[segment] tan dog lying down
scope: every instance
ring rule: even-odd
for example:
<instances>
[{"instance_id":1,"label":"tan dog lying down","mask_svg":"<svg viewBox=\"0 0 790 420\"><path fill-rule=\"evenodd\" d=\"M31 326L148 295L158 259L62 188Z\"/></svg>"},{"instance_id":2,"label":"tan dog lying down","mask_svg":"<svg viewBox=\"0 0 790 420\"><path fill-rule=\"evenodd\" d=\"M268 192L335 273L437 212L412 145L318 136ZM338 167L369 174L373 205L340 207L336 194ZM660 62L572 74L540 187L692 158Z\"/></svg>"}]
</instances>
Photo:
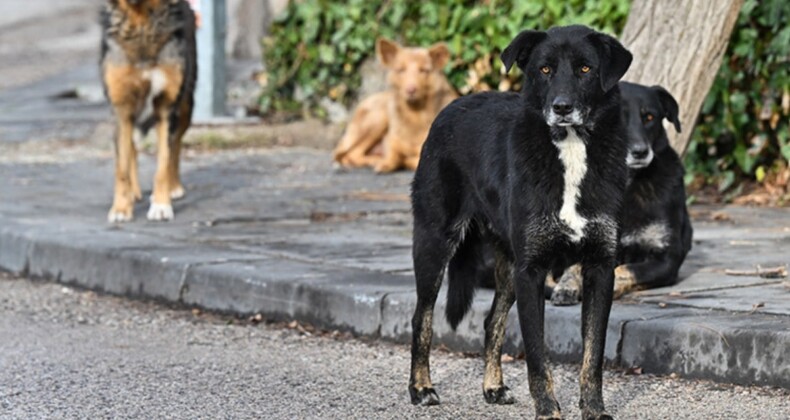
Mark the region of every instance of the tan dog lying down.
<instances>
[{"instance_id":1,"label":"tan dog lying down","mask_svg":"<svg viewBox=\"0 0 790 420\"><path fill-rule=\"evenodd\" d=\"M371 166L378 172L391 172L405 167L414 170L417 166L421 149L433 121L438 112L458 96L441 71L449 59L449 52L445 44L440 43L428 48L405 48L387 39L378 39L376 46L378 60L389 70L388 77L389 90L372 95L361 102L355 111L344 135L334 151L334 160L346 167ZM383 156L376 154L373 149L383 141Z\"/></svg>"}]
</instances>

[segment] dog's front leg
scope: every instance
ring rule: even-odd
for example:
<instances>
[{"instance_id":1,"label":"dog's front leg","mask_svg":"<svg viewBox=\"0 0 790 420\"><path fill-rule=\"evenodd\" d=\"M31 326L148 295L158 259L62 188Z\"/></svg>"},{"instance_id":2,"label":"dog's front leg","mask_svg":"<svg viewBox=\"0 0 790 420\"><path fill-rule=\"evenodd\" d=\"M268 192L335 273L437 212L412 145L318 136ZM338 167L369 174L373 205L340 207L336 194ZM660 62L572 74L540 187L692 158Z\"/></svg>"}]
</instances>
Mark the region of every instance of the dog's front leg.
<instances>
[{"instance_id":1,"label":"dog's front leg","mask_svg":"<svg viewBox=\"0 0 790 420\"><path fill-rule=\"evenodd\" d=\"M512 264L501 251L497 249L496 254L495 281L496 289L491 309L485 321L485 372L483 384L483 391L486 402L493 404L513 404L515 400L509 388L504 385L501 364L502 347L504 342L508 314L515 300L512 277L513 273Z\"/></svg>"},{"instance_id":2,"label":"dog's front leg","mask_svg":"<svg viewBox=\"0 0 790 420\"><path fill-rule=\"evenodd\" d=\"M154 184L150 207L147 216L148 220L153 220L160 221L173 219L173 212L170 193L171 169L170 171L171 158L169 121L167 109L163 106L158 115L157 130L157 167L155 175Z\"/></svg>"},{"instance_id":3,"label":"dog's front leg","mask_svg":"<svg viewBox=\"0 0 790 420\"><path fill-rule=\"evenodd\" d=\"M548 269L531 264L527 262L517 264L518 269L514 283L516 295L517 306L524 345L528 370L528 377L530 392L535 404L537 419L561 419L560 407L554 395L554 387L551 373L548 369L544 338L544 311L545 307L544 292L544 284Z\"/></svg>"},{"instance_id":4,"label":"dog's front leg","mask_svg":"<svg viewBox=\"0 0 790 420\"><path fill-rule=\"evenodd\" d=\"M612 419L605 411L602 393L602 372L604 352L608 321L613 297L614 271L614 257L601 259L597 261L585 261L582 265L583 286L582 315L583 358L580 379L580 405L583 419Z\"/></svg>"},{"instance_id":5,"label":"dog's front leg","mask_svg":"<svg viewBox=\"0 0 790 420\"><path fill-rule=\"evenodd\" d=\"M674 255L663 255L658 257L653 257L641 262L630 264L625 264L618 266L615 270L614 299L618 299L625 294L635 290L640 290L666 286L674 284L677 280L677 275L680 264L681 257Z\"/></svg>"},{"instance_id":6,"label":"dog's front leg","mask_svg":"<svg viewBox=\"0 0 790 420\"><path fill-rule=\"evenodd\" d=\"M132 165L136 165L136 161L133 157L135 153L135 146L133 142L133 114L129 107L115 107L119 125L115 148L116 157L115 164L115 184L113 204L108 214L108 222L127 222L132 220L133 212L134 194L132 178L136 172L136 168L132 169Z\"/></svg>"},{"instance_id":7,"label":"dog's front leg","mask_svg":"<svg viewBox=\"0 0 790 420\"><path fill-rule=\"evenodd\" d=\"M375 172L380 173L387 173L395 171L401 168L403 164L403 156L397 144L399 140L393 136L388 135L384 138L383 145L384 149L382 158L374 167Z\"/></svg>"}]
</instances>

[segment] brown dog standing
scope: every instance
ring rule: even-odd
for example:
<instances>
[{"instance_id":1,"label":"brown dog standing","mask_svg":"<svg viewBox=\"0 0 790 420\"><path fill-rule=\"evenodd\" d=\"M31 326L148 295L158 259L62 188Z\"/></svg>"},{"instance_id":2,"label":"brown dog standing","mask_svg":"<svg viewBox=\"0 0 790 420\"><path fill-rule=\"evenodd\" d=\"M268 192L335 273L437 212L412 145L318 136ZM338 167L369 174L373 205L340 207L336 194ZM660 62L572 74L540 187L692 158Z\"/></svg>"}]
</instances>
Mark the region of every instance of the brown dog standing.
<instances>
[{"instance_id":1,"label":"brown dog standing","mask_svg":"<svg viewBox=\"0 0 790 420\"><path fill-rule=\"evenodd\" d=\"M114 202L108 216L109 222L124 222L132 220L134 200L142 198L137 171L137 152L133 140L135 136L142 137L150 128L155 128L157 136L157 166L150 206L147 216L149 220L169 220L173 218L171 199L183 197L184 193L179 174L179 157L182 137L190 125L193 105L193 95L197 74L194 14L186 0L107 0L101 18L103 32L101 58L101 72L106 94L113 107L118 123L117 139L115 143L116 157Z\"/></svg>"},{"instance_id":2,"label":"brown dog standing","mask_svg":"<svg viewBox=\"0 0 790 420\"><path fill-rule=\"evenodd\" d=\"M405 48L387 39L378 39L376 46L378 60L389 70L388 79L390 90L372 95L359 104L343 137L334 151L334 160L344 166L353 167L370 166L380 173L395 171L404 167L414 170L417 166L421 149L433 121L440 110L458 97L442 72L450 57L447 47L442 42L429 48ZM383 156L378 156L370 152L383 140Z\"/></svg>"}]
</instances>

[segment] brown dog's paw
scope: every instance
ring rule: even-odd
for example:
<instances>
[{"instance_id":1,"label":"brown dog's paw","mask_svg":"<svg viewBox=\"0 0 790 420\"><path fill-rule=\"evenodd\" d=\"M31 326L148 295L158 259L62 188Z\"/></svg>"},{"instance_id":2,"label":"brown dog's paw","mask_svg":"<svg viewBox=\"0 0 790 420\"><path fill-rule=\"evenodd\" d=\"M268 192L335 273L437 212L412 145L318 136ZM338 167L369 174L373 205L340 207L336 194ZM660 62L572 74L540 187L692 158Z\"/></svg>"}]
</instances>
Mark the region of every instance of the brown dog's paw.
<instances>
[{"instance_id":1,"label":"brown dog's paw","mask_svg":"<svg viewBox=\"0 0 790 420\"><path fill-rule=\"evenodd\" d=\"M168 221L174 219L174 214L173 209L171 204L166 204L154 203L152 202L148 211L147 216L148 220L155 221Z\"/></svg>"},{"instance_id":2,"label":"brown dog's paw","mask_svg":"<svg viewBox=\"0 0 790 420\"><path fill-rule=\"evenodd\" d=\"M568 287L568 285L557 285L554 289L551 296L551 303L555 306L569 306L578 304L581 299L581 292L578 288L572 287Z\"/></svg>"},{"instance_id":3,"label":"brown dog's paw","mask_svg":"<svg viewBox=\"0 0 790 420\"><path fill-rule=\"evenodd\" d=\"M132 221L133 217L133 209L131 205L126 205L114 204L110 210L108 214L108 223L121 223L128 222Z\"/></svg>"},{"instance_id":4,"label":"brown dog's paw","mask_svg":"<svg viewBox=\"0 0 790 420\"><path fill-rule=\"evenodd\" d=\"M509 405L515 403L515 399L510 388L506 386L503 386L498 388L492 389L484 390L484 395L486 402L490 404Z\"/></svg>"},{"instance_id":5,"label":"brown dog's paw","mask_svg":"<svg viewBox=\"0 0 790 420\"><path fill-rule=\"evenodd\" d=\"M633 272L624 265L616 266L615 272L614 295L613 294L614 299L618 299L635 288L636 284L636 280Z\"/></svg>"},{"instance_id":6,"label":"brown dog's paw","mask_svg":"<svg viewBox=\"0 0 790 420\"><path fill-rule=\"evenodd\" d=\"M177 200L183 198L185 195L185 190L183 186L181 185L177 185L176 187L172 188L170 192L170 196L172 200Z\"/></svg>"}]
</instances>

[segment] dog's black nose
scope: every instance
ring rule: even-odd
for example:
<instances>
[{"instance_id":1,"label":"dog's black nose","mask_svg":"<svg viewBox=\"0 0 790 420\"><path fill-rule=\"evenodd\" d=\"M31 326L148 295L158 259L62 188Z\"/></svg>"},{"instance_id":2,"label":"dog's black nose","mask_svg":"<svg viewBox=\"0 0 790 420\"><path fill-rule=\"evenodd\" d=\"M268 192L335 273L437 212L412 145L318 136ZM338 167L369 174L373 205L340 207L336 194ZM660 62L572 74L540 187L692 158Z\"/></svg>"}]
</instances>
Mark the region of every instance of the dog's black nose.
<instances>
[{"instance_id":1,"label":"dog's black nose","mask_svg":"<svg viewBox=\"0 0 790 420\"><path fill-rule=\"evenodd\" d=\"M636 159L643 159L647 157L649 153L649 149L646 147L639 147L631 149L631 155Z\"/></svg>"},{"instance_id":2,"label":"dog's black nose","mask_svg":"<svg viewBox=\"0 0 790 420\"><path fill-rule=\"evenodd\" d=\"M573 109L573 105L570 99L562 96L558 96L553 100L552 104L552 108L555 114L564 116L570 114Z\"/></svg>"}]
</instances>

